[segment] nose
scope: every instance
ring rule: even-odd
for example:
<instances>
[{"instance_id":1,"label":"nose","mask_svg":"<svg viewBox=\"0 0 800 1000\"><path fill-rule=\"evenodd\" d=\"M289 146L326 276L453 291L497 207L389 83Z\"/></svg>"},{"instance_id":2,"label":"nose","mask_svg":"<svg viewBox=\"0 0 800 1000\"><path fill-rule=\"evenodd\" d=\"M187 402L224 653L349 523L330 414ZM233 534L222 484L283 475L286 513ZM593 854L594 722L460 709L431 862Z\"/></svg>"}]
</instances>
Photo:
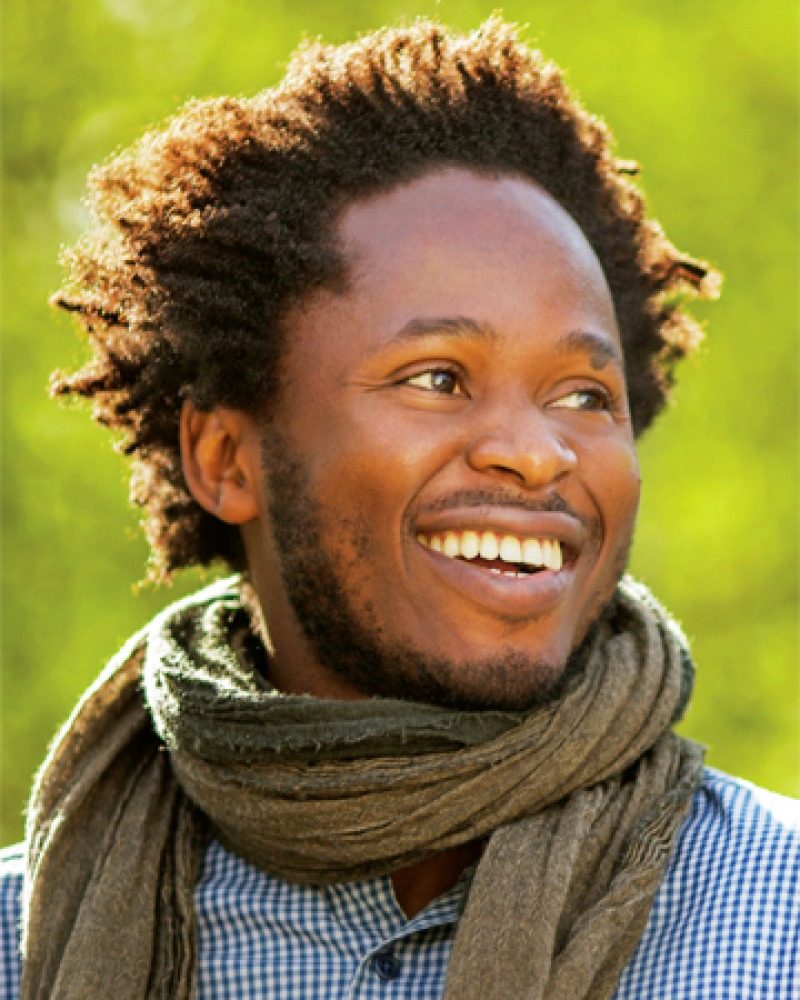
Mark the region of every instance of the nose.
<instances>
[{"instance_id":1,"label":"nose","mask_svg":"<svg viewBox=\"0 0 800 1000\"><path fill-rule=\"evenodd\" d=\"M467 450L467 463L476 471L504 477L514 477L524 488L535 489L552 485L577 467L577 453L563 438L541 410L529 402L522 413L519 409L504 413L500 421L493 422L492 426L478 429Z\"/></svg>"}]
</instances>

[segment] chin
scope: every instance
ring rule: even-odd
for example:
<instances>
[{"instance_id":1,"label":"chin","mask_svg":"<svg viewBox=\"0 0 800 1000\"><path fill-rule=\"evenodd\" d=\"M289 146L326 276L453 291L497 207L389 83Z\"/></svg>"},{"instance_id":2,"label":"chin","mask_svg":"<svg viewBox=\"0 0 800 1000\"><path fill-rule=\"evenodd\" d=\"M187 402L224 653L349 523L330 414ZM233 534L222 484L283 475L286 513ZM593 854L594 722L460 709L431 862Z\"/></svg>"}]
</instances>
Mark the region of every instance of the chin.
<instances>
[{"instance_id":1,"label":"chin","mask_svg":"<svg viewBox=\"0 0 800 1000\"><path fill-rule=\"evenodd\" d=\"M572 675L572 659L536 658L529 654L509 650L494 657L488 661L468 663L450 669L446 684L441 685L441 696L435 703L466 710L526 711L556 699L562 691L568 677Z\"/></svg>"},{"instance_id":2,"label":"chin","mask_svg":"<svg viewBox=\"0 0 800 1000\"><path fill-rule=\"evenodd\" d=\"M394 645L383 641L379 645L364 632L351 651L352 657L329 659L331 668L344 675L367 695L421 702L468 711L485 710L524 712L560 699L573 680L583 670L596 633L611 610L612 604L607 602L584 628L572 644L560 649L558 643L543 647L498 644L488 655L485 647L471 656L455 657L420 649L407 642ZM371 668L367 671L361 669L368 661Z\"/></svg>"},{"instance_id":3,"label":"chin","mask_svg":"<svg viewBox=\"0 0 800 1000\"><path fill-rule=\"evenodd\" d=\"M515 648L500 648L489 656L455 659L416 649L409 643L397 644L366 642L362 636L362 642L351 645L345 654L340 648L338 655L327 656L328 650L322 651L328 667L365 695L425 703L462 710L525 711L557 698L581 657L537 656L528 651Z\"/></svg>"}]
</instances>

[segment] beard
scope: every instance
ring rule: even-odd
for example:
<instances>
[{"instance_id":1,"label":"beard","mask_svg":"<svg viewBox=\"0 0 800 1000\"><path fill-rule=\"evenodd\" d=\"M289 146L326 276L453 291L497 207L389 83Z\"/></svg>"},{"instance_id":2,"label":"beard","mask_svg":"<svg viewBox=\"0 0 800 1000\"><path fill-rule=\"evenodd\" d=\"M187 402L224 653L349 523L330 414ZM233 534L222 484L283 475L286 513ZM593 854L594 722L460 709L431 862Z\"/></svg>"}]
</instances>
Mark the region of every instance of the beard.
<instances>
[{"instance_id":1,"label":"beard","mask_svg":"<svg viewBox=\"0 0 800 1000\"><path fill-rule=\"evenodd\" d=\"M419 702L459 710L525 711L558 699L584 665L595 634L613 606L613 593L596 597L582 641L564 663L555 663L512 647L502 647L478 660L453 660L416 647L413 635L390 641L371 601L362 598L358 585L348 584L351 572L368 566L374 541L366 523L357 517L341 519L332 524L326 519L305 467L294 457L290 443L272 429L262 444L272 530L286 594L299 624L319 664L367 696ZM341 555L325 540L346 537L351 556ZM625 568L628 545L618 558L617 584Z\"/></svg>"}]
</instances>

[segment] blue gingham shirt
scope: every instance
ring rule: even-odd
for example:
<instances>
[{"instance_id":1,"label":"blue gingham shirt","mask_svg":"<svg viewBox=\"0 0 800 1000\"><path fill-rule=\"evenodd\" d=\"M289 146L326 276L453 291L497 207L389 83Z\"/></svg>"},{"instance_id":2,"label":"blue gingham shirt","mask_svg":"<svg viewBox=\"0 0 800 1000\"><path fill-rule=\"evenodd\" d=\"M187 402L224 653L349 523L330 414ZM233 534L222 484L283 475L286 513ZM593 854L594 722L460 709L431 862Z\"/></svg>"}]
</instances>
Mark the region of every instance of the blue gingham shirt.
<instances>
[{"instance_id":1,"label":"blue gingham shirt","mask_svg":"<svg viewBox=\"0 0 800 1000\"><path fill-rule=\"evenodd\" d=\"M673 856L639 944L618 985L615 1000L798 1000L800 996L800 804L709 769L678 839ZM196 891L199 944L197 1000L441 1000L457 921L468 894L470 871L452 888L409 921L398 905L388 876L330 886L294 886L263 874L214 843L210 844ZM0 999L18 1000L20 972L18 938L21 850L16 847L0 854Z\"/></svg>"}]
</instances>

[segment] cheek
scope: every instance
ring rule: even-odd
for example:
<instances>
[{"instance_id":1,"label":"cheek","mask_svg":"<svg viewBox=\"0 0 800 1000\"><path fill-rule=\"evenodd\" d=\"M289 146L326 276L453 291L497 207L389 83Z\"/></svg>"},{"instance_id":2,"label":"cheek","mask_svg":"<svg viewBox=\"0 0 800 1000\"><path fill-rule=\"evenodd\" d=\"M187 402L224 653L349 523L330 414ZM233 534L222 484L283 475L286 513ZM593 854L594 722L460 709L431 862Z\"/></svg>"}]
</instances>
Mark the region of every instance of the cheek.
<instances>
[{"instance_id":1,"label":"cheek","mask_svg":"<svg viewBox=\"0 0 800 1000\"><path fill-rule=\"evenodd\" d=\"M638 507L641 491L641 472L635 448L631 442L619 446L616 456L617 462L617 471L615 489L618 493L621 508L631 516L635 516Z\"/></svg>"},{"instance_id":2,"label":"cheek","mask_svg":"<svg viewBox=\"0 0 800 1000\"><path fill-rule=\"evenodd\" d=\"M641 475L635 448L631 440L607 441L602 449L594 449L591 453L591 476L586 477L589 487L610 536L606 541L613 543L617 535L622 541L632 533L641 493Z\"/></svg>"},{"instance_id":3,"label":"cheek","mask_svg":"<svg viewBox=\"0 0 800 1000\"><path fill-rule=\"evenodd\" d=\"M404 413L402 419L387 407L375 405L358 414L350 414L350 419L332 422L309 456L309 468L318 486L320 499L325 505L344 506L381 522L402 517L426 483L444 467L458 449L452 434L439 434L429 415Z\"/></svg>"}]
</instances>

